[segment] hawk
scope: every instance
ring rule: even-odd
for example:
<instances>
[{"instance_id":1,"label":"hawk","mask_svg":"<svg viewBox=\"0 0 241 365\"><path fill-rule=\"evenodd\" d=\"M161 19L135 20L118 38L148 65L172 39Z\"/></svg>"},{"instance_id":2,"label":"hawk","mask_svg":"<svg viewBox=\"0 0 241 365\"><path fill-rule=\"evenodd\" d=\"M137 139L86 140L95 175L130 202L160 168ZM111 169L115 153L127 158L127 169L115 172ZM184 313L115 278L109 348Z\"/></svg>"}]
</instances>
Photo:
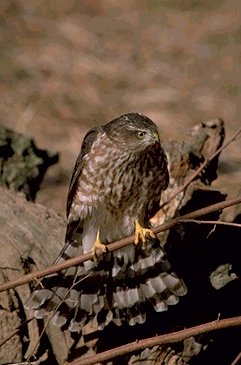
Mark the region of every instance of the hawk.
<instances>
[{"instance_id":1,"label":"hawk","mask_svg":"<svg viewBox=\"0 0 241 365\"><path fill-rule=\"evenodd\" d=\"M117 326L125 322L131 325L145 322L147 309L151 306L158 312L167 310L168 305L175 305L180 297L186 293L185 283L173 273L160 243L151 229L149 221L159 209L161 192L167 188L169 180L166 157L161 145L156 124L147 117L138 113L128 113L104 125L90 130L86 135L71 178L67 202L67 227L65 245L55 263L92 251L94 259L45 278L26 303L26 309L33 309L36 318L42 318L51 313L53 323L61 327L68 327L70 331L79 332L83 326L91 320L96 321L100 330L112 320ZM134 234L134 244L108 253L108 244ZM97 252L101 252L100 258Z\"/></svg>"}]
</instances>

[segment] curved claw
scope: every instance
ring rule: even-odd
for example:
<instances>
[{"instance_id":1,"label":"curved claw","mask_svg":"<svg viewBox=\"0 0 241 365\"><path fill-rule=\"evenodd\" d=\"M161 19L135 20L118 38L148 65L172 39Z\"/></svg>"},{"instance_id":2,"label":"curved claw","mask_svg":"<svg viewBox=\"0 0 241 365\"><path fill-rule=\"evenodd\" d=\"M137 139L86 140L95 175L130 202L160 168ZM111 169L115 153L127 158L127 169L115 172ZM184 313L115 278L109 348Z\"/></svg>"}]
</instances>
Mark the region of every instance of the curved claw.
<instances>
[{"instance_id":1,"label":"curved claw","mask_svg":"<svg viewBox=\"0 0 241 365\"><path fill-rule=\"evenodd\" d=\"M137 219L135 222L135 232L134 236L135 236L134 240L134 244L136 245L141 242L142 243L146 243L146 235L148 235L152 237L152 238L156 238L156 236L154 232L151 229L147 228L143 228L139 223Z\"/></svg>"},{"instance_id":2,"label":"curved claw","mask_svg":"<svg viewBox=\"0 0 241 365\"><path fill-rule=\"evenodd\" d=\"M105 253L107 249L105 244L102 244L99 237L99 231L98 229L96 239L93 246L91 250L92 252L94 261L98 261L99 257L104 253Z\"/></svg>"}]
</instances>

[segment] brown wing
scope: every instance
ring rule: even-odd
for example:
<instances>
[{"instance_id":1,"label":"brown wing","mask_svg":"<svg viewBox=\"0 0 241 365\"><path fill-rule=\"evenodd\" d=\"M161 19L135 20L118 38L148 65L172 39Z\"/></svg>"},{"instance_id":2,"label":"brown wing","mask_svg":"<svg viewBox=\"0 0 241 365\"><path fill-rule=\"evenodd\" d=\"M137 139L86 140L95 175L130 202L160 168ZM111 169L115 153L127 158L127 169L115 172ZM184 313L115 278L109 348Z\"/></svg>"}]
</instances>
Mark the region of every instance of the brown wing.
<instances>
[{"instance_id":1,"label":"brown wing","mask_svg":"<svg viewBox=\"0 0 241 365\"><path fill-rule=\"evenodd\" d=\"M70 182L68 194L67 198L66 213L68 218L73 199L76 189L76 185L78 182L78 178L81 173L83 166L83 157L91 151L91 147L98 134L98 133L102 131L102 127L97 127L90 130L85 136L81 148L81 150L76 161L75 165ZM79 220L76 221L68 222L66 230L65 241L65 245L57 258L55 262L58 262L60 258L63 258L64 254L66 257L67 247L70 252L71 250L71 242L75 233L79 230L81 233L82 229L82 222ZM69 257L72 257L74 255L71 253L69 253Z\"/></svg>"},{"instance_id":2,"label":"brown wing","mask_svg":"<svg viewBox=\"0 0 241 365\"><path fill-rule=\"evenodd\" d=\"M68 217L73 198L75 191L77 181L83 167L83 158L90 150L92 145L98 134L98 133L102 131L102 127L96 127L89 131L84 138L81 148L81 150L77 159L75 165L70 182L68 194L67 199L66 213Z\"/></svg>"}]
</instances>

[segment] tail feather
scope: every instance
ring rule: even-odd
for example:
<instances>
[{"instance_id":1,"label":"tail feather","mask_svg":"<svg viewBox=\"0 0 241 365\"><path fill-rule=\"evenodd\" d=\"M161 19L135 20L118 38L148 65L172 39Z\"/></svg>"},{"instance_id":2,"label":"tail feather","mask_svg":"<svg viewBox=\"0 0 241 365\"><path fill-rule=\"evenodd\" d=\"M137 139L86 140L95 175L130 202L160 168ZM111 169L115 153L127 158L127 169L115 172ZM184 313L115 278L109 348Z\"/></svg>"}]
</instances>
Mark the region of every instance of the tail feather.
<instances>
[{"instance_id":1,"label":"tail feather","mask_svg":"<svg viewBox=\"0 0 241 365\"><path fill-rule=\"evenodd\" d=\"M79 303L80 293L74 289L71 289L68 296L66 297L65 301L67 305L70 309L76 308L77 307Z\"/></svg>"},{"instance_id":2,"label":"tail feather","mask_svg":"<svg viewBox=\"0 0 241 365\"><path fill-rule=\"evenodd\" d=\"M31 296L27 301L25 304L25 307L27 310L32 309L36 309L42 306L43 303L47 300L51 298L52 294L51 290L47 289L42 289L38 290L35 290Z\"/></svg>"},{"instance_id":3,"label":"tail feather","mask_svg":"<svg viewBox=\"0 0 241 365\"><path fill-rule=\"evenodd\" d=\"M93 314L93 299L94 295L92 294L81 294L80 298L80 302L79 303L80 308L84 310L91 315Z\"/></svg>"},{"instance_id":4,"label":"tail feather","mask_svg":"<svg viewBox=\"0 0 241 365\"><path fill-rule=\"evenodd\" d=\"M134 287L136 288L122 289L118 290L118 291L113 293L113 299L114 305L119 307L120 309L127 308L128 308L134 305L135 304L140 302L140 297L138 287Z\"/></svg>"},{"instance_id":5,"label":"tail feather","mask_svg":"<svg viewBox=\"0 0 241 365\"><path fill-rule=\"evenodd\" d=\"M87 322L87 315L84 311L83 314L80 318L80 316L76 317L73 317L70 322L69 327L68 327L71 332L77 332L77 333L81 332L81 331L83 327Z\"/></svg>"},{"instance_id":6,"label":"tail feather","mask_svg":"<svg viewBox=\"0 0 241 365\"><path fill-rule=\"evenodd\" d=\"M61 327L65 325L67 321L67 318L63 316L62 316L60 311L56 311L51 319L52 324L57 325L55 326Z\"/></svg>"},{"instance_id":7,"label":"tail feather","mask_svg":"<svg viewBox=\"0 0 241 365\"><path fill-rule=\"evenodd\" d=\"M146 299L153 298L156 293L156 292L153 286L152 285L150 280L147 280L145 283L141 284L141 289Z\"/></svg>"},{"instance_id":8,"label":"tail feather","mask_svg":"<svg viewBox=\"0 0 241 365\"><path fill-rule=\"evenodd\" d=\"M175 273L162 273L161 276L165 284L171 293L172 293L178 296L182 296L186 294L187 293L187 289L183 281L183 280L178 278Z\"/></svg>"},{"instance_id":9,"label":"tail feather","mask_svg":"<svg viewBox=\"0 0 241 365\"><path fill-rule=\"evenodd\" d=\"M170 265L158 241L150 240L145 247L128 246L123 250L118 250L110 254L98 263L90 262L90 265L80 265L50 276L42 281L41 287L37 288L25 305L26 309L33 309L36 318L43 318L51 312L53 314L52 322L60 327L67 326L71 332L79 332L83 326L91 320L96 319L99 329L103 329L106 324L112 321L118 326L125 322L134 325L138 323L144 323L146 319L146 302L151 303L156 312L166 311L169 305L176 304L181 296L186 294L186 287L182 280L170 271ZM74 240L74 244L70 243L66 246L66 251L60 256L56 262L62 262L66 256L80 254L81 250Z\"/></svg>"},{"instance_id":10,"label":"tail feather","mask_svg":"<svg viewBox=\"0 0 241 365\"><path fill-rule=\"evenodd\" d=\"M95 294L94 296L93 294L93 300L92 307L93 313L99 313L102 309L106 307L106 300L105 296L101 295L99 295Z\"/></svg>"},{"instance_id":11,"label":"tail feather","mask_svg":"<svg viewBox=\"0 0 241 365\"><path fill-rule=\"evenodd\" d=\"M132 326L136 325L137 324L143 324L146 320L146 315L144 314L140 314L141 313L137 314L137 315L130 318L129 324Z\"/></svg>"},{"instance_id":12,"label":"tail feather","mask_svg":"<svg viewBox=\"0 0 241 365\"><path fill-rule=\"evenodd\" d=\"M149 298L149 301L152 305L156 312L160 312L167 311L168 307L167 303L162 299L163 298L157 295L158 296L154 297L156 296Z\"/></svg>"},{"instance_id":13,"label":"tail feather","mask_svg":"<svg viewBox=\"0 0 241 365\"><path fill-rule=\"evenodd\" d=\"M153 278L152 278L147 281L150 283L150 284L154 291L154 293L159 293L159 294L165 291L167 287L164 281L160 276L158 276Z\"/></svg>"}]
</instances>

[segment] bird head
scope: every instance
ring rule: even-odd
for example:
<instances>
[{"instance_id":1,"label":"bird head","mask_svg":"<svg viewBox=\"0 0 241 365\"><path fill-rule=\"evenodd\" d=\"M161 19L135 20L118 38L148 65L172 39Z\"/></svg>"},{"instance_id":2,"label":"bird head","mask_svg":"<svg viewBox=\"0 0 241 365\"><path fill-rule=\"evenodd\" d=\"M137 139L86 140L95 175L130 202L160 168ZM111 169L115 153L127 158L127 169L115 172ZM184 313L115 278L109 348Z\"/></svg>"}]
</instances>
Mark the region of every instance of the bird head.
<instances>
[{"instance_id":1,"label":"bird head","mask_svg":"<svg viewBox=\"0 0 241 365\"><path fill-rule=\"evenodd\" d=\"M123 115L104 126L104 129L110 139L114 141L118 144L133 151L134 150L139 152L146 149L148 147L156 144L160 145L160 141L156 124L147 117L139 113L129 113Z\"/></svg>"}]
</instances>

